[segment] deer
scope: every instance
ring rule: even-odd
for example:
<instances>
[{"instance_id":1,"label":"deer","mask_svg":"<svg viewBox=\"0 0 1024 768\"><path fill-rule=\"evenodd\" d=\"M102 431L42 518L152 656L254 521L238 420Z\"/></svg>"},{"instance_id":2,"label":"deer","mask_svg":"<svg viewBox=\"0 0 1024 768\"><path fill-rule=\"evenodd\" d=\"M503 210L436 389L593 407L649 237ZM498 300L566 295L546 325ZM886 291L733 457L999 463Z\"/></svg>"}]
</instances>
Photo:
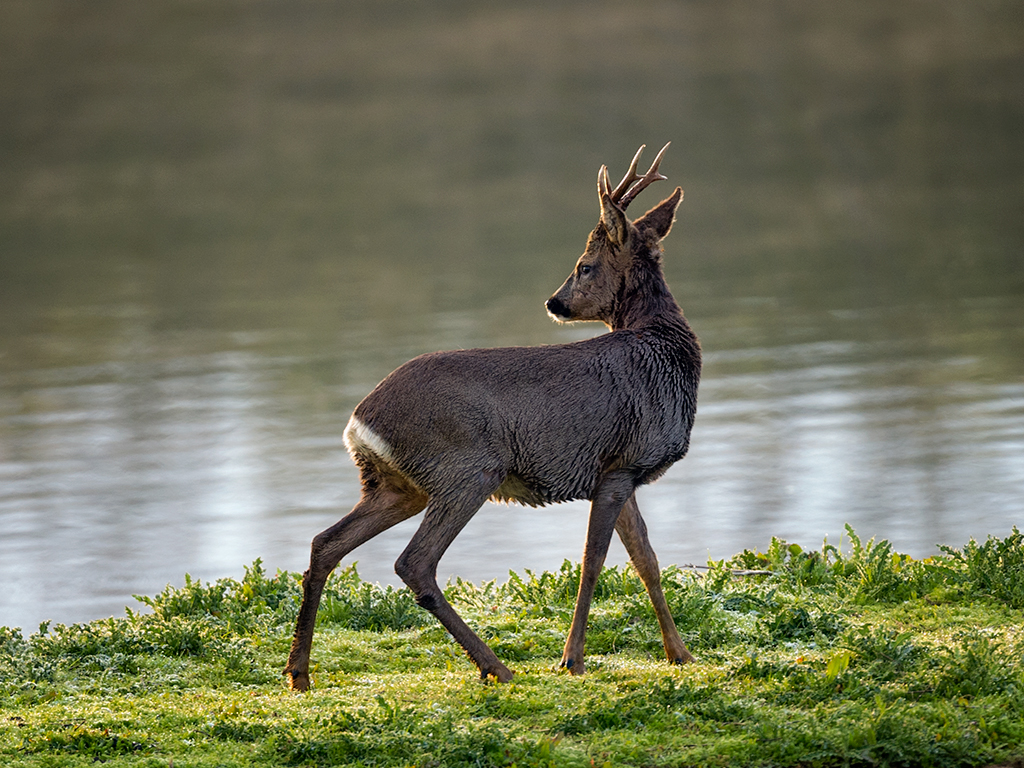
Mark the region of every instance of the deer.
<instances>
[{"instance_id":1,"label":"deer","mask_svg":"<svg viewBox=\"0 0 1024 768\"><path fill-rule=\"evenodd\" d=\"M660 568L636 500L636 489L655 480L688 452L701 368L701 346L664 278L662 241L670 231L684 191L680 188L633 222L625 215L628 204L651 183L668 178L658 171L667 143L642 177L636 171L644 146L640 146L621 182L612 189L606 165L598 173L600 218L571 274L544 305L557 322L598 321L609 331L586 340L550 345L441 351L416 357L391 373L356 406L343 435L360 476L361 496L347 516L314 537L291 649L284 672L293 691L306 691L311 686L309 664L317 610L328 575L350 551L390 527L422 512L422 522L393 567L420 606L435 616L475 664L483 681L511 682L513 673L455 611L438 586L436 571L441 556L486 500L540 506L571 500L591 501L576 603L560 666L574 676L584 673L585 634L594 591L614 531L618 534L653 604L668 662L682 665L694 659L679 635L662 588Z\"/></svg>"}]
</instances>

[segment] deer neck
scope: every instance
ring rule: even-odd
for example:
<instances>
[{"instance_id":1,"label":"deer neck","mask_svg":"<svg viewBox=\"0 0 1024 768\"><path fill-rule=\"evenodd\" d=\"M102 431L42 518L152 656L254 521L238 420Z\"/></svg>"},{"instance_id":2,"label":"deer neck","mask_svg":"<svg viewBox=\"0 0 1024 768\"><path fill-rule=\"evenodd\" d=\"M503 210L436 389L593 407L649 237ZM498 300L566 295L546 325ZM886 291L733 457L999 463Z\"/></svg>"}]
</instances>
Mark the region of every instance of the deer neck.
<instances>
[{"instance_id":1,"label":"deer neck","mask_svg":"<svg viewBox=\"0 0 1024 768\"><path fill-rule=\"evenodd\" d=\"M646 269L636 270L624 280L617 297L610 322L606 322L612 330L637 330L658 326L683 329L689 329L681 309L672 295L657 265L651 265Z\"/></svg>"}]
</instances>

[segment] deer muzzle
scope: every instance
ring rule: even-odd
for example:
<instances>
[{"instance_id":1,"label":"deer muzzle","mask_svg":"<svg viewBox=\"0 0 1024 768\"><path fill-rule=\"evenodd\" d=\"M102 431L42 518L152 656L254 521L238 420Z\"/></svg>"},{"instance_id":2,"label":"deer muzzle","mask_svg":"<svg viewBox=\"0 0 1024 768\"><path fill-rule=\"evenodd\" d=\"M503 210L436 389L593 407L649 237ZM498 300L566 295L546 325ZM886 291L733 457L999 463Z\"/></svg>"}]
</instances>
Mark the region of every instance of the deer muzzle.
<instances>
[{"instance_id":1,"label":"deer muzzle","mask_svg":"<svg viewBox=\"0 0 1024 768\"><path fill-rule=\"evenodd\" d=\"M562 321L571 319L571 313L568 307L556 295L549 298L545 304L547 311L555 320Z\"/></svg>"}]
</instances>

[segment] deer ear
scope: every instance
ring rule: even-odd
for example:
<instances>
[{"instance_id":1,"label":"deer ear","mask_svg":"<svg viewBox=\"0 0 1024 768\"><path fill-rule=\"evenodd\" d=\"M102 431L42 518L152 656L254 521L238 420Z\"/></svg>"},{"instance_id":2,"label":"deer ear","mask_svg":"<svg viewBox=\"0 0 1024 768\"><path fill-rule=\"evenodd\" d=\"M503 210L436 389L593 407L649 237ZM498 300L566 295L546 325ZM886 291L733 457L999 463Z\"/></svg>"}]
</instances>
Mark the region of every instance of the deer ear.
<instances>
[{"instance_id":1,"label":"deer ear","mask_svg":"<svg viewBox=\"0 0 1024 768\"><path fill-rule=\"evenodd\" d=\"M667 236L672 226L677 209L683 198L683 190L678 186L673 194L646 213L634 223L638 229L646 229L654 232L659 240Z\"/></svg>"},{"instance_id":2,"label":"deer ear","mask_svg":"<svg viewBox=\"0 0 1024 768\"><path fill-rule=\"evenodd\" d=\"M605 228L609 237L613 244L621 246L625 243L628 235L628 222L624 212L611 200L611 189L606 166L601 166L598 177L598 187L601 210L601 221Z\"/></svg>"}]
</instances>

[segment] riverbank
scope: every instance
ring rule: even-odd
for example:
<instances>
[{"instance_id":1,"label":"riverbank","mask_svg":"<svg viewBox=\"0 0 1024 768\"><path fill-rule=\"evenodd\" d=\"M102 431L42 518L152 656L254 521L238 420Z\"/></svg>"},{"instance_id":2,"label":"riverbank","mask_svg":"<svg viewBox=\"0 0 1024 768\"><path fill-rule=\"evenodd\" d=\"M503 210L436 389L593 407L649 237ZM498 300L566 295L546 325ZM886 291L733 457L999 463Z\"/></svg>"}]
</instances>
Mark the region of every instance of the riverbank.
<instances>
[{"instance_id":1,"label":"riverbank","mask_svg":"<svg viewBox=\"0 0 1024 768\"><path fill-rule=\"evenodd\" d=\"M280 678L300 597L297 573L266 574L257 560L241 581L193 582L141 599L142 610L117 618L70 626L45 626L27 638L10 629L0 630L0 762L9 766L268 766L291 765L442 766L664 766L1019 765L1024 753L1024 538L1016 529L1004 539L991 538L921 561L893 552L888 543L862 542L851 529L841 544L810 552L774 539L764 552L748 551L699 571L667 567L662 578L670 605L697 663L677 669L664 664L656 621L641 584L629 568L605 569L589 622L587 675L576 679L556 669L571 615L579 569L570 562L554 573L512 575L506 583L450 583L446 595L517 675L511 685L481 684L474 668L440 626L403 591L365 583L352 568L337 571L328 585L313 651L315 689L305 696L288 692Z\"/></svg>"}]
</instances>

